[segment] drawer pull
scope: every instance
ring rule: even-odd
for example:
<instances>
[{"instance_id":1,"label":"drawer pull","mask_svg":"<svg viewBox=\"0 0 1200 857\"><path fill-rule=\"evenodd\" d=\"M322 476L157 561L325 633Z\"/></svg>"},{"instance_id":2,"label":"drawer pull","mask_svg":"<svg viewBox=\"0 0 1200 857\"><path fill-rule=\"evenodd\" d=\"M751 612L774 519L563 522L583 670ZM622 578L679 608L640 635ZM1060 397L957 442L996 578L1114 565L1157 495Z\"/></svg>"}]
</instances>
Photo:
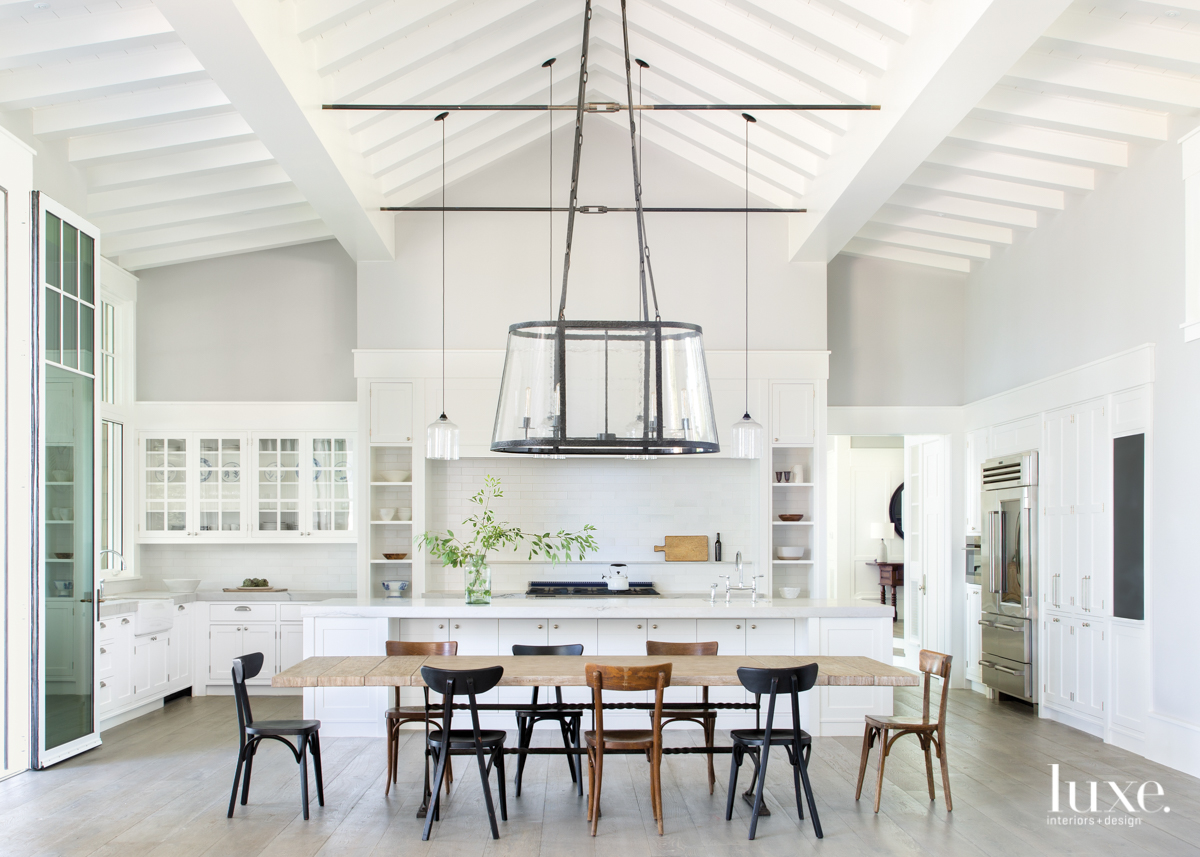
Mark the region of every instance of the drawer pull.
<instances>
[{"instance_id":1,"label":"drawer pull","mask_svg":"<svg viewBox=\"0 0 1200 857\"><path fill-rule=\"evenodd\" d=\"M542 624L538 624L537 627L538 630L543 629L544 626Z\"/></svg>"},{"instance_id":2,"label":"drawer pull","mask_svg":"<svg viewBox=\"0 0 1200 857\"><path fill-rule=\"evenodd\" d=\"M642 629L642 624L638 623L636 627L638 628L636 629Z\"/></svg>"},{"instance_id":3,"label":"drawer pull","mask_svg":"<svg viewBox=\"0 0 1200 857\"><path fill-rule=\"evenodd\" d=\"M99 650L100 654L105 654L107 653L105 648L101 647Z\"/></svg>"},{"instance_id":4,"label":"drawer pull","mask_svg":"<svg viewBox=\"0 0 1200 857\"><path fill-rule=\"evenodd\" d=\"M657 624L653 624L652 627L652 629L657 629L658 627L658 625Z\"/></svg>"},{"instance_id":5,"label":"drawer pull","mask_svg":"<svg viewBox=\"0 0 1200 857\"><path fill-rule=\"evenodd\" d=\"M559 625L558 624L554 624L553 627L554 629L558 629L559 627Z\"/></svg>"},{"instance_id":6,"label":"drawer pull","mask_svg":"<svg viewBox=\"0 0 1200 857\"><path fill-rule=\"evenodd\" d=\"M176 606L178 611L183 611L185 608L185 606L181 604Z\"/></svg>"},{"instance_id":7,"label":"drawer pull","mask_svg":"<svg viewBox=\"0 0 1200 857\"><path fill-rule=\"evenodd\" d=\"M456 623L454 626L454 627L456 630L460 628L460 625Z\"/></svg>"},{"instance_id":8,"label":"drawer pull","mask_svg":"<svg viewBox=\"0 0 1200 857\"><path fill-rule=\"evenodd\" d=\"M107 687L106 682L102 681L99 684L100 688L104 688Z\"/></svg>"},{"instance_id":9,"label":"drawer pull","mask_svg":"<svg viewBox=\"0 0 1200 857\"><path fill-rule=\"evenodd\" d=\"M438 627L438 629L444 629L444 624L439 624Z\"/></svg>"},{"instance_id":10,"label":"drawer pull","mask_svg":"<svg viewBox=\"0 0 1200 857\"><path fill-rule=\"evenodd\" d=\"M107 627L106 623L102 622L100 624L100 628L103 629L104 629Z\"/></svg>"},{"instance_id":11,"label":"drawer pull","mask_svg":"<svg viewBox=\"0 0 1200 857\"><path fill-rule=\"evenodd\" d=\"M251 607L243 605L234 607L235 612L247 612L251 611Z\"/></svg>"},{"instance_id":12,"label":"drawer pull","mask_svg":"<svg viewBox=\"0 0 1200 857\"><path fill-rule=\"evenodd\" d=\"M126 625L130 623L128 618L124 618L120 621L122 625Z\"/></svg>"},{"instance_id":13,"label":"drawer pull","mask_svg":"<svg viewBox=\"0 0 1200 857\"><path fill-rule=\"evenodd\" d=\"M756 629L758 627L754 624L753 624L749 627L752 629Z\"/></svg>"},{"instance_id":14,"label":"drawer pull","mask_svg":"<svg viewBox=\"0 0 1200 857\"><path fill-rule=\"evenodd\" d=\"M156 636L152 636L151 639L151 641L157 641L158 637Z\"/></svg>"},{"instance_id":15,"label":"drawer pull","mask_svg":"<svg viewBox=\"0 0 1200 857\"><path fill-rule=\"evenodd\" d=\"M742 625L738 624L736 626L735 624L735 629L741 630L741 626Z\"/></svg>"},{"instance_id":16,"label":"drawer pull","mask_svg":"<svg viewBox=\"0 0 1200 857\"><path fill-rule=\"evenodd\" d=\"M1090 623L1086 622L1082 622L1081 625L1083 627L1090 627Z\"/></svg>"}]
</instances>

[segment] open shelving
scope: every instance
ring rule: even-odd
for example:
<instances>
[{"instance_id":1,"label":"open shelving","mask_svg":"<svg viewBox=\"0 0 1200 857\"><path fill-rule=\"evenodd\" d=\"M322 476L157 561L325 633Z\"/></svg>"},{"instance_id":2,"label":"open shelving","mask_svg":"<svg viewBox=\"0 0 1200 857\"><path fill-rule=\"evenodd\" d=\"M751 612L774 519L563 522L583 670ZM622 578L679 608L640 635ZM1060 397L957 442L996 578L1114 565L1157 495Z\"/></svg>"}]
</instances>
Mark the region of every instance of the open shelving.
<instances>
[{"instance_id":1,"label":"open shelving","mask_svg":"<svg viewBox=\"0 0 1200 857\"><path fill-rule=\"evenodd\" d=\"M774 445L769 448L770 464L767 476L771 483L769 496L771 580L773 593L784 587L799 587L804 598L812 594L812 568L814 564L817 502L815 496L816 483L813 478L815 459L815 447L807 445ZM801 559L779 559L776 551L781 547L798 547L805 550ZM779 514L802 514L805 518L800 521L780 521ZM791 474L792 481L776 481L776 473ZM796 478L797 469L801 478Z\"/></svg>"},{"instance_id":2,"label":"open shelving","mask_svg":"<svg viewBox=\"0 0 1200 857\"><path fill-rule=\"evenodd\" d=\"M372 444L370 448L368 489L369 495L367 565L371 598L383 596L382 580L406 580L412 587L413 577L413 511L414 507L413 448L411 444ZM382 520L379 509L396 509L391 520ZM390 560L383 557L384 553L406 553L403 560ZM385 474L404 473L408 478L392 480L385 478Z\"/></svg>"}]
</instances>

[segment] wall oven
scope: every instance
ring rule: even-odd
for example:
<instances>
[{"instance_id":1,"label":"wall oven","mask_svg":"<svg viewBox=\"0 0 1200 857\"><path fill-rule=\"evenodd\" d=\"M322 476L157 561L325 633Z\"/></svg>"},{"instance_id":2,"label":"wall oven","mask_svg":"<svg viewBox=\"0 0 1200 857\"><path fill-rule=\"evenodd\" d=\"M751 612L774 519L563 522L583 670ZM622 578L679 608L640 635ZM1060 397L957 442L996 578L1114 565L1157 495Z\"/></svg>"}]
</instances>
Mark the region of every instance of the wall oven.
<instances>
[{"instance_id":1,"label":"wall oven","mask_svg":"<svg viewBox=\"0 0 1200 857\"><path fill-rule=\"evenodd\" d=\"M1033 703L1037 703L1037 522L1038 455L1035 450L1018 454L991 459L982 466L982 532L979 557L982 580L981 663L983 680L991 689Z\"/></svg>"}]
</instances>

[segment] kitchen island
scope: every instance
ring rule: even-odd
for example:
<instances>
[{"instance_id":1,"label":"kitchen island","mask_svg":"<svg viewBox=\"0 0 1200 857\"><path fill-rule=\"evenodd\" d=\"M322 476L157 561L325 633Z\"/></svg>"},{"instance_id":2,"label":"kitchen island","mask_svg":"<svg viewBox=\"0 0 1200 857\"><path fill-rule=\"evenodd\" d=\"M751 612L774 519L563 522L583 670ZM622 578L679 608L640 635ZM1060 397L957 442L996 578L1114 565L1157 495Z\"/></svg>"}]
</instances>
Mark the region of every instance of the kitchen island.
<instances>
[{"instance_id":1,"label":"kitchen island","mask_svg":"<svg viewBox=\"0 0 1200 857\"><path fill-rule=\"evenodd\" d=\"M334 599L302 607L304 657L343 657L383 655L386 640L457 640L460 656L510 655L513 644L549 645L582 643L585 654L602 663L605 657L644 655L647 640L676 642L717 641L722 655L866 656L888 664L892 659L892 614L889 606L854 600L760 599L752 604L748 594L736 593L728 605L722 596L712 603L707 596L669 595L655 597L529 598L517 593L495 595L490 606L465 605L461 594L431 593L423 597L395 599ZM304 689L304 717L322 720L322 732L331 736L384 737L383 711L392 703L390 687L320 687ZM864 715L892 713L891 687L822 687L810 691L802 717L805 729L815 735L859 735ZM720 717L719 728L753 726L753 713L730 712ZM741 688L712 688L712 701L741 703L747 699ZM498 688L490 692L501 702L528 700L528 688ZM487 728L513 728L512 715L485 716ZM420 704L423 696L417 688L402 688L402 704ZM672 688L671 695L677 702L695 698L695 688ZM586 703L586 689L564 689L564 698ZM621 712L630 725L645 715Z\"/></svg>"}]
</instances>

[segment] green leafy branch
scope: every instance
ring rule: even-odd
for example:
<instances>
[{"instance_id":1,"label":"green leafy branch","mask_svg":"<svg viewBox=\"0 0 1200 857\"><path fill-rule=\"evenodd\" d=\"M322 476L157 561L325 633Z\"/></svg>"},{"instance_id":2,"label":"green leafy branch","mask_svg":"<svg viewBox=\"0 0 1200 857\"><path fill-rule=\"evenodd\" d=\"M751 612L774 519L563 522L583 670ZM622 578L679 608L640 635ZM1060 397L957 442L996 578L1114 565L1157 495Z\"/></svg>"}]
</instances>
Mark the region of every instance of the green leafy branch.
<instances>
[{"instance_id":1,"label":"green leafy branch","mask_svg":"<svg viewBox=\"0 0 1200 857\"><path fill-rule=\"evenodd\" d=\"M470 502L481 508L463 523L473 531L470 538L456 536L449 528L444 536L428 531L421 534L418 541L433 557L441 559L444 566L459 568L468 565L472 556L485 555L490 551L502 548L516 549L522 542L529 541L529 559L539 556L545 557L553 564L585 559L587 553L599 549L595 537L596 527L588 524L578 531L571 532L561 529L556 533L527 534L519 527L513 527L497 520L491 505L492 501L504 497L499 478L487 474L484 487L470 498Z\"/></svg>"}]
</instances>

